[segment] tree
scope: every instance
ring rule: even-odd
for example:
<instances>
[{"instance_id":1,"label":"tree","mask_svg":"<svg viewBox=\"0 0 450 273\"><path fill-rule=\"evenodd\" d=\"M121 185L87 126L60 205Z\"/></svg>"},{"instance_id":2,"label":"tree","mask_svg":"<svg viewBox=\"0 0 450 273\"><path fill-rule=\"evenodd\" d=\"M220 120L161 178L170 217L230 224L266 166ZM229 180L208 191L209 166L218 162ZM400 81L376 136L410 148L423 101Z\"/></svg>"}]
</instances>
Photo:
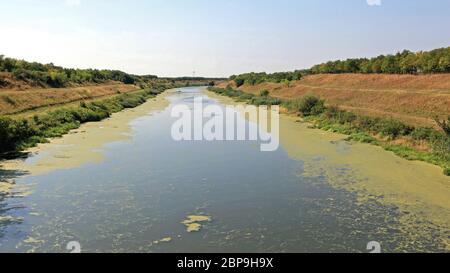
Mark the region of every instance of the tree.
<instances>
[{"instance_id":1,"label":"tree","mask_svg":"<svg viewBox=\"0 0 450 273\"><path fill-rule=\"evenodd\" d=\"M243 84L244 86L245 80L242 78L237 78L234 80L237 86L238 87L242 86Z\"/></svg>"},{"instance_id":2,"label":"tree","mask_svg":"<svg viewBox=\"0 0 450 273\"><path fill-rule=\"evenodd\" d=\"M411 53L402 58L399 65L400 65L400 70L402 73L409 74L418 73L417 58L416 54L412 53Z\"/></svg>"},{"instance_id":3,"label":"tree","mask_svg":"<svg viewBox=\"0 0 450 273\"><path fill-rule=\"evenodd\" d=\"M395 56L391 55L390 55L385 58L384 59L381 65L381 72L384 73L393 74L398 73L400 72L399 65Z\"/></svg>"}]
</instances>

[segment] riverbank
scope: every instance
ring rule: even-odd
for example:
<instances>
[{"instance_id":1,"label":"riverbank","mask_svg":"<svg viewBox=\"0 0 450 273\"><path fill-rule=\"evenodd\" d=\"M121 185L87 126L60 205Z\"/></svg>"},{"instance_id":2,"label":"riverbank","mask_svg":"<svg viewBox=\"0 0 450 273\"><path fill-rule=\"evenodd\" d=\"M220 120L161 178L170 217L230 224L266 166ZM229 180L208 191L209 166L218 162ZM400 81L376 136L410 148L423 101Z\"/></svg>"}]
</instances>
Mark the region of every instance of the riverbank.
<instances>
[{"instance_id":1,"label":"riverbank","mask_svg":"<svg viewBox=\"0 0 450 273\"><path fill-rule=\"evenodd\" d=\"M250 94L259 95L262 90L267 90L272 97L284 100L292 100L299 99L308 94L314 95L324 100L331 105L338 105L341 109L350 111L356 114L373 117L388 118L392 117L404 123L417 127L431 127L436 128L435 117L445 120L450 113L450 74L418 75L359 74L358 74L319 74L315 75L305 75L299 80L278 83L266 82L252 84L246 83L238 87L235 81L222 81L217 86L221 88L231 87Z\"/></svg>"},{"instance_id":2,"label":"riverbank","mask_svg":"<svg viewBox=\"0 0 450 273\"><path fill-rule=\"evenodd\" d=\"M56 169L71 169L89 163L99 163L105 158L101 151L102 146L106 144L120 141L124 141L130 138L131 128L130 122L140 117L165 109L169 104L165 92L154 97L150 98L144 103L134 108L129 108L111 115L110 117L99 122L89 122L81 124L79 128L73 130L59 138L52 138L46 143L41 143L32 148L26 150L23 152L34 157L31 160L19 159L6 160L0 163L3 169L11 171L18 171L23 175L39 175L50 172ZM4 184L5 189L8 185Z\"/></svg>"},{"instance_id":3,"label":"riverbank","mask_svg":"<svg viewBox=\"0 0 450 273\"><path fill-rule=\"evenodd\" d=\"M142 104L167 89L185 86L182 82L178 83L157 84L149 88L139 90L127 93L115 93L105 98L93 99L67 103L51 107L47 107L22 113L0 117L0 158L12 158L22 151L35 146L40 143L48 142L48 139L63 136L73 129L77 129L83 123L102 120L111 116L111 114L121 111L128 108L133 108Z\"/></svg>"},{"instance_id":4,"label":"riverbank","mask_svg":"<svg viewBox=\"0 0 450 273\"><path fill-rule=\"evenodd\" d=\"M310 123L301 120L298 116L289 113L280 116L280 143L290 158L303 162L303 171L299 176L312 178L324 177L333 187L355 193L360 204L367 204L380 203L387 207L395 207L398 223L393 223L389 230L379 230L379 236L388 232L401 233L407 238L401 245L397 245L397 251L402 252L413 246L419 251L426 251L427 245L419 242L425 238L431 244L436 243L446 250L450 250L449 232L450 228L450 202L448 198L450 194L450 177L442 175L442 170L437 166L421 161L412 161L400 158L393 153L384 151L382 147L359 142L348 141L348 135L330 131L326 131L312 127ZM241 104L246 102L208 91L207 95L225 104ZM370 223L383 220L369 218L353 220L356 222L364 221ZM327 212L331 213L332 208L327 208ZM355 236L360 231L355 230Z\"/></svg>"},{"instance_id":5,"label":"riverbank","mask_svg":"<svg viewBox=\"0 0 450 273\"><path fill-rule=\"evenodd\" d=\"M119 94L134 92L140 89L138 86L131 84L126 84L115 82L109 83L76 87L60 88L42 88L19 90L0 88L0 115L12 115L40 108L52 106L60 106L68 103L85 100L94 100L113 96Z\"/></svg>"},{"instance_id":6,"label":"riverbank","mask_svg":"<svg viewBox=\"0 0 450 273\"><path fill-rule=\"evenodd\" d=\"M379 146L405 159L422 161L442 167L444 174L450 177L450 138L443 133L428 127L414 127L403 123L392 118L376 118L358 115L334 106L326 106L326 102L311 95L307 95L302 98L293 100L289 99L284 100L271 97L267 91L258 95L241 91L230 87L226 88L211 87L209 90L215 93L231 97L240 101L256 105L281 105L284 112L296 115L303 115L304 120L310 123L312 127L348 135L348 140L368 143Z\"/></svg>"}]
</instances>

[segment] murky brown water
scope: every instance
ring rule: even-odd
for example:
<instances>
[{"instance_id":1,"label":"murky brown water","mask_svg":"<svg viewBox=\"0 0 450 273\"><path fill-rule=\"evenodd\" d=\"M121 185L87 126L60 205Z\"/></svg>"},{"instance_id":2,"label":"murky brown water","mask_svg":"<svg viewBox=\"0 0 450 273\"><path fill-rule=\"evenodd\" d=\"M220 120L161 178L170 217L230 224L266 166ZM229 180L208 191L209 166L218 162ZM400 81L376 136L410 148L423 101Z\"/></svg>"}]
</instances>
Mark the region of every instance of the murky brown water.
<instances>
[{"instance_id":1,"label":"murky brown water","mask_svg":"<svg viewBox=\"0 0 450 273\"><path fill-rule=\"evenodd\" d=\"M378 148L368 145L347 143L342 136L309 129L295 118L283 116L281 120L281 148L275 152L260 152L259 142L174 142L171 137L171 127L174 121L170 116L171 107L180 102L190 104L195 96L209 96L208 104L233 103L226 99L216 97L197 88L186 88L182 93L170 92L164 97L127 112L114 115L110 120L84 125L78 132L43 146L24 162L4 162L3 178L15 179L16 185L11 187L4 183L0 187L0 252L67 252L66 246L69 241L79 241L84 252L365 252L368 241L379 241L386 252L448 251L450 204L450 181L435 167L421 162L408 162Z\"/></svg>"}]
</instances>

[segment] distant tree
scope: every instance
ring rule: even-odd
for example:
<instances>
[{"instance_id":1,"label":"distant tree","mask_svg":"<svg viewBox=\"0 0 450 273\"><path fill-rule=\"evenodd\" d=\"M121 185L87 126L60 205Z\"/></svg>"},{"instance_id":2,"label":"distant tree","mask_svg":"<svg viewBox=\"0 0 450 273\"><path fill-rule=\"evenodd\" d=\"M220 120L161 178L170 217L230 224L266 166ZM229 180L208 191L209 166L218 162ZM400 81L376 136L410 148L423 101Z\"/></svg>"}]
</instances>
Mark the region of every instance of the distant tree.
<instances>
[{"instance_id":1,"label":"distant tree","mask_svg":"<svg viewBox=\"0 0 450 273\"><path fill-rule=\"evenodd\" d=\"M399 65L395 56L391 55L390 55L385 58L384 58L381 68L382 73L393 74L398 73L400 72Z\"/></svg>"},{"instance_id":2,"label":"distant tree","mask_svg":"<svg viewBox=\"0 0 450 273\"><path fill-rule=\"evenodd\" d=\"M377 57L369 59L364 58L360 59L351 59L326 62L312 67L309 72L314 74L321 73L378 73L395 74L438 73L446 73L450 72L450 47L437 49L427 52L419 52L415 53L405 50L394 55L381 55Z\"/></svg>"},{"instance_id":3,"label":"distant tree","mask_svg":"<svg viewBox=\"0 0 450 273\"><path fill-rule=\"evenodd\" d=\"M235 78L235 80L234 80L237 86L238 87L242 86L243 84L244 86L245 80L246 79L240 78Z\"/></svg>"}]
</instances>

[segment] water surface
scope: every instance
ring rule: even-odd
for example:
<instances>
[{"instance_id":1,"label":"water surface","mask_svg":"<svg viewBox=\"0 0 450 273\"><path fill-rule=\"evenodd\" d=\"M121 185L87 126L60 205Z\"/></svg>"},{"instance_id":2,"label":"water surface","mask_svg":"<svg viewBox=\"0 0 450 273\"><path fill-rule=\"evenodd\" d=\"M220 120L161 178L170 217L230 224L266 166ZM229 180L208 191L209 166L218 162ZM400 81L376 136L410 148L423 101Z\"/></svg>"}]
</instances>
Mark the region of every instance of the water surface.
<instances>
[{"instance_id":1,"label":"water surface","mask_svg":"<svg viewBox=\"0 0 450 273\"><path fill-rule=\"evenodd\" d=\"M185 88L180 92L170 91L165 98L170 102L155 105L151 102L127 113L118 113L109 120L84 126L76 132L42 148L16 167L21 171L2 171L4 179L13 177L16 184L12 188L4 186L0 192L0 252L67 252L66 246L69 241L79 241L84 252L365 252L368 241L380 241L384 251L446 251L445 238L449 236L445 220L437 224L433 216L419 216L420 208L411 208L373 187L361 187L390 177L397 182L413 167L426 177L448 189L447 178L435 174L433 168L427 165L416 167L380 150L372 151L376 155L383 154L382 162L399 160L395 175L376 175L384 166L374 166L376 171L355 160L351 154L361 154L372 148L360 148L344 141L342 137L308 129L293 118L283 117L281 123L281 147L275 152L260 152L260 143L255 141L223 142L176 142L171 139L171 126L175 120L170 115L171 107L179 103L192 104L195 96L204 96L209 104L223 105L225 101L205 92L200 88ZM212 220L202 222L199 232L189 232L183 222L190 216L207 216ZM448 212L445 201L437 200L433 212L444 214ZM413 215L415 225L405 220L405 215ZM422 210L431 202L424 198ZM370 163L375 162L372 155L367 157Z\"/></svg>"}]
</instances>

